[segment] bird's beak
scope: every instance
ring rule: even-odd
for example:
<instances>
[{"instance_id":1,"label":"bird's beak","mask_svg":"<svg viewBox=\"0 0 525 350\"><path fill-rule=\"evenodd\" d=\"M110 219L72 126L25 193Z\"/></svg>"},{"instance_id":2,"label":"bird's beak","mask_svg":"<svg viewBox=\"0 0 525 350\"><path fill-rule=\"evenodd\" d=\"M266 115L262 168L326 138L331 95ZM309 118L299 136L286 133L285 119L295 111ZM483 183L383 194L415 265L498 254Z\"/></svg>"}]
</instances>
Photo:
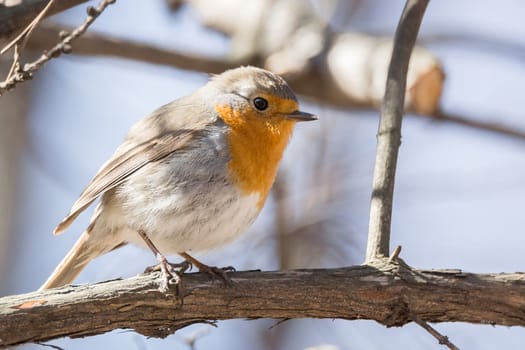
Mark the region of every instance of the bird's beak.
<instances>
[{"instance_id":1,"label":"bird's beak","mask_svg":"<svg viewBox=\"0 0 525 350\"><path fill-rule=\"evenodd\" d=\"M316 115L305 112L300 111L296 111L285 115L285 116L287 119L291 119L297 121L310 121L317 120L318 118Z\"/></svg>"}]
</instances>

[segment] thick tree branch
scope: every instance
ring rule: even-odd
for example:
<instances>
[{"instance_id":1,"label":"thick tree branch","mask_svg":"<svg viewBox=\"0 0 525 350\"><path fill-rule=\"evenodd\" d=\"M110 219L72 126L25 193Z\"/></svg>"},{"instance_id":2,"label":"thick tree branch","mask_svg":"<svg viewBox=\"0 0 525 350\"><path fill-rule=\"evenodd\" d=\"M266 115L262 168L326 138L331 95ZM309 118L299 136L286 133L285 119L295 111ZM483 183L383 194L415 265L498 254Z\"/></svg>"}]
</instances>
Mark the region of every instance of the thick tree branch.
<instances>
[{"instance_id":1,"label":"thick tree branch","mask_svg":"<svg viewBox=\"0 0 525 350\"><path fill-rule=\"evenodd\" d=\"M147 336L164 337L183 327L195 323L238 318L306 318L371 319L388 326L401 326L411 321L411 315L417 315L419 320L430 322L464 322L511 326L525 326L525 274L472 274L454 270L425 271L412 269L403 265L388 264L380 267L362 266L323 270L302 270L283 272L238 272L230 274L235 285L227 287L203 274L184 275L183 281L184 301L182 305L174 294L163 294L158 291L158 274L143 275L134 278L81 286L73 286L0 298L0 347L65 337L80 337L102 333L121 328L132 329Z\"/></svg>"},{"instance_id":2,"label":"thick tree branch","mask_svg":"<svg viewBox=\"0 0 525 350\"><path fill-rule=\"evenodd\" d=\"M386 83L385 95L382 103L378 134L378 139L372 189L372 194L366 260L371 262L379 258L385 257L389 255L390 231L395 174L399 147L401 142L401 128L405 97L408 66L410 58L428 0L408 0L401 16L395 36L393 50Z\"/></svg>"}]
</instances>

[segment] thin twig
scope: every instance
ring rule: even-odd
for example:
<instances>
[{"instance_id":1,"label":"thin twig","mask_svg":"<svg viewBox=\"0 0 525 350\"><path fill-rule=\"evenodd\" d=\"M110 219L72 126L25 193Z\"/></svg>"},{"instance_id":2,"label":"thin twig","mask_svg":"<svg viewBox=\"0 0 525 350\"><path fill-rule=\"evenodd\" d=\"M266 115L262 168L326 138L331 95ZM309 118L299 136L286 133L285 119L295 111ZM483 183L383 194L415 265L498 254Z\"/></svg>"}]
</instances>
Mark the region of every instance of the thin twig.
<instances>
[{"instance_id":1,"label":"thin twig","mask_svg":"<svg viewBox=\"0 0 525 350\"><path fill-rule=\"evenodd\" d=\"M287 174L286 170L281 168L277 175L272 189L272 193L275 199L275 211L274 215L275 221L276 240L278 245L277 250L279 269L286 270L292 268L290 256L291 252L289 233L290 229L290 212L288 204L289 202L285 200L288 191L286 182L287 178Z\"/></svg>"},{"instance_id":2,"label":"thin twig","mask_svg":"<svg viewBox=\"0 0 525 350\"><path fill-rule=\"evenodd\" d=\"M401 141L401 127L409 59L416 40L417 35L428 0L407 0L396 31L393 50L386 83L385 95L382 103L378 134L378 140L374 172L366 260L370 262L389 255L390 232L394 182L398 152Z\"/></svg>"},{"instance_id":3,"label":"thin twig","mask_svg":"<svg viewBox=\"0 0 525 350\"><path fill-rule=\"evenodd\" d=\"M72 49L70 45L73 41L82 35L95 20L109 5L114 3L117 0L102 0L96 8L89 6L87 9L88 16L83 23L69 34L62 36L61 41L48 51L43 53L36 61L25 65L23 69L16 72L10 77L0 84L0 96L5 92L11 89L19 83L23 82L32 78L33 73L39 70L42 66L53 58L59 57L62 53L70 53Z\"/></svg>"},{"instance_id":4,"label":"thin twig","mask_svg":"<svg viewBox=\"0 0 525 350\"><path fill-rule=\"evenodd\" d=\"M15 45L13 55L13 59L12 64L7 75L7 78L11 77L14 73L20 69L20 53L19 46L17 45Z\"/></svg>"},{"instance_id":5,"label":"thin twig","mask_svg":"<svg viewBox=\"0 0 525 350\"><path fill-rule=\"evenodd\" d=\"M10 79L14 74L20 70L20 59L22 52L24 48L27 43L29 37L34 30L38 24L44 17L54 3L54 0L50 0L47 4L26 28L18 35L8 44L0 51L0 55L4 54L7 51L14 46L13 61L10 69L5 79Z\"/></svg>"},{"instance_id":6,"label":"thin twig","mask_svg":"<svg viewBox=\"0 0 525 350\"><path fill-rule=\"evenodd\" d=\"M57 350L63 350L65 349L58 346L51 344L40 342L39 342L34 343L42 346L51 348Z\"/></svg>"},{"instance_id":7,"label":"thin twig","mask_svg":"<svg viewBox=\"0 0 525 350\"><path fill-rule=\"evenodd\" d=\"M208 326L207 328L202 328L198 330L189 336L184 339L184 341L188 346L190 350L195 350L196 348L196 342L206 336L211 332L211 330ZM217 328L217 327L216 323L208 323L213 327Z\"/></svg>"},{"instance_id":8,"label":"thin twig","mask_svg":"<svg viewBox=\"0 0 525 350\"><path fill-rule=\"evenodd\" d=\"M281 325L282 324L291 320L290 318L284 318L279 320L278 320L273 324L269 327L268 326L268 330L270 330L276 328L276 327Z\"/></svg>"},{"instance_id":9,"label":"thin twig","mask_svg":"<svg viewBox=\"0 0 525 350\"><path fill-rule=\"evenodd\" d=\"M417 324L424 329L434 337L438 340L439 344L447 346L449 349L454 350L461 350L451 342L448 337L443 335L438 331L420 318L416 314L412 313L411 316L412 320Z\"/></svg>"},{"instance_id":10,"label":"thin twig","mask_svg":"<svg viewBox=\"0 0 525 350\"><path fill-rule=\"evenodd\" d=\"M28 26L9 43L0 51L0 55L3 54L15 45L21 44L21 50L27 41L27 39L31 33L46 14L54 2L54 0L50 0L47 4L43 9Z\"/></svg>"},{"instance_id":11,"label":"thin twig","mask_svg":"<svg viewBox=\"0 0 525 350\"><path fill-rule=\"evenodd\" d=\"M11 40L27 27L27 24L37 16L48 3L50 0L39 0L9 1L12 3L7 7L5 1L0 0L0 42L4 43ZM67 10L73 7L91 0L61 0L59 1L55 1L52 7L44 15L45 18Z\"/></svg>"}]
</instances>

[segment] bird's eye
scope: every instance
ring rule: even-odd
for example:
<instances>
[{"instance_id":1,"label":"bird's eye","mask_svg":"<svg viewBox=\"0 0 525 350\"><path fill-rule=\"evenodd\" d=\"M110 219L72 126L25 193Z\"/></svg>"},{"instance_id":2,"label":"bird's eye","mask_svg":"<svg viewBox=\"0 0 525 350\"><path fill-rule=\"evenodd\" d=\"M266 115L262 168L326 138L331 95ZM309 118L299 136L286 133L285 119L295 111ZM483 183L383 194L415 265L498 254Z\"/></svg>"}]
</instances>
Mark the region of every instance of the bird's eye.
<instances>
[{"instance_id":1,"label":"bird's eye","mask_svg":"<svg viewBox=\"0 0 525 350\"><path fill-rule=\"evenodd\" d=\"M253 101L254 106L260 111L263 111L267 109L268 105L268 101L265 99L261 97L256 97Z\"/></svg>"}]
</instances>

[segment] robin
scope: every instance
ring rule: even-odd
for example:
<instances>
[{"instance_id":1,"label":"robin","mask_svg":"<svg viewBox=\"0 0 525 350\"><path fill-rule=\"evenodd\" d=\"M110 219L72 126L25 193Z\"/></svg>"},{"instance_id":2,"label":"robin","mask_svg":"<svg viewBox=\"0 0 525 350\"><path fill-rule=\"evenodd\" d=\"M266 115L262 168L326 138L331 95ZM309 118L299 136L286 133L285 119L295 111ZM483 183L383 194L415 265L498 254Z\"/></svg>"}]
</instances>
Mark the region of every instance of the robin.
<instances>
[{"instance_id":1,"label":"robin","mask_svg":"<svg viewBox=\"0 0 525 350\"><path fill-rule=\"evenodd\" d=\"M300 111L296 96L284 80L271 72L253 67L240 67L212 77L208 83L193 93L163 106L135 124L112 156L100 169L74 204L70 212L54 230L54 234L60 234L68 228L78 215L100 197L89 225L69 252L40 289L53 288L71 283L85 266L95 258L129 243L148 247L155 255L164 278L161 288L165 289L173 276L171 271L176 267L183 269L194 266L203 271L224 277L224 269L208 266L192 257L188 252L205 251L221 246L234 240L254 222L264 204L274 180L280 160L297 121L317 120L314 115ZM185 259L183 264L168 264L164 254L178 254Z\"/></svg>"}]
</instances>

